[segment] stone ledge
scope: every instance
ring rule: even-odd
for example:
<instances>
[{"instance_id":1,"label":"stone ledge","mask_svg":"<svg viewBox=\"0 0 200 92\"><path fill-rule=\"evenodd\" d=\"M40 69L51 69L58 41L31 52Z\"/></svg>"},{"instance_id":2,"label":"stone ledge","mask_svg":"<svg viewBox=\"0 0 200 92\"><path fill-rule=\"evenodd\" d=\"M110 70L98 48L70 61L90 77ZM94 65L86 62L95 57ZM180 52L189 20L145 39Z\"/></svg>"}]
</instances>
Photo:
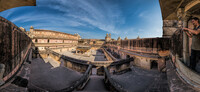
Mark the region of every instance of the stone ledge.
<instances>
[{"instance_id":1,"label":"stone ledge","mask_svg":"<svg viewBox=\"0 0 200 92\"><path fill-rule=\"evenodd\" d=\"M167 73L167 77L170 91L173 92L198 92L194 90L193 87L184 82L177 73L177 72L174 65L173 65L171 60L167 60L169 61L166 61Z\"/></svg>"}]
</instances>

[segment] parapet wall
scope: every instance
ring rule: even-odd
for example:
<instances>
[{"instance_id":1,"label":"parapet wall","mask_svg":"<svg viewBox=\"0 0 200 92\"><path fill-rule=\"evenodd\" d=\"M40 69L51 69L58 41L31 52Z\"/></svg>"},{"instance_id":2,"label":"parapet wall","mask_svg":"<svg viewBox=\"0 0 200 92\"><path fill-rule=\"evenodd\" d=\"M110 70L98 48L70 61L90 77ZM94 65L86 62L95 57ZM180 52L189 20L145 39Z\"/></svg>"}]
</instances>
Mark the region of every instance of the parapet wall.
<instances>
[{"instance_id":1,"label":"parapet wall","mask_svg":"<svg viewBox=\"0 0 200 92\"><path fill-rule=\"evenodd\" d=\"M172 35L171 40L170 55L170 63L172 63L176 69L177 75L181 77L183 81L189 84L195 89L199 91L200 89L200 80L199 82L200 75L188 67L187 62L189 61L185 62L183 60L183 32L180 30L178 30ZM169 84L172 85L174 84Z\"/></svg>"},{"instance_id":2,"label":"parapet wall","mask_svg":"<svg viewBox=\"0 0 200 92\"><path fill-rule=\"evenodd\" d=\"M0 51L0 64L4 64L5 66L5 72L3 73L4 81L6 81L8 79L18 70L26 56L27 56L28 52L31 47L31 39L15 25L11 22L2 17L0 17Z\"/></svg>"},{"instance_id":3,"label":"parapet wall","mask_svg":"<svg viewBox=\"0 0 200 92\"><path fill-rule=\"evenodd\" d=\"M160 50L169 50L170 44L170 39L168 38L145 38L143 39L131 39L127 40L115 41L109 42L106 44L111 44L116 46L120 46L119 47L124 49L135 50L148 53L156 53Z\"/></svg>"},{"instance_id":4,"label":"parapet wall","mask_svg":"<svg viewBox=\"0 0 200 92\"><path fill-rule=\"evenodd\" d=\"M122 87L122 85L121 85L115 81L111 78L111 75L116 74L121 74L126 72L130 70L131 64L134 60L133 58L129 58L127 59L121 60L111 63L108 67L104 67L104 78L105 76L104 81L105 85L107 86L110 91L119 92L128 92L127 90Z\"/></svg>"},{"instance_id":5,"label":"parapet wall","mask_svg":"<svg viewBox=\"0 0 200 92\"><path fill-rule=\"evenodd\" d=\"M171 42L170 51L173 56L177 55L176 54L181 58L183 55L182 56L183 52L183 32L181 30L177 30L172 36L171 38Z\"/></svg>"},{"instance_id":6,"label":"parapet wall","mask_svg":"<svg viewBox=\"0 0 200 92\"><path fill-rule=\"evenodd\" d=\"M157 62L158 65L157 66L159 71L162 71L165 67L165 62L164 57L169 55L169 49L171 44L171 40L168 38L145 38L143 39L136 39L122 40L107 42L105 46L111 53L113 53L118 54L115 56L119 55L121 59L126 59L132 57L134 57L134 65L147 69L151 69L152 68L152 64L153 62Z\"/></svg>"},{"instance_id":7,"label":"parapet wall","mask_svg":"<svg viewBox=\"0 0 200 92\"><path fill-rule=\"evenodd\" d=\"M53 51L54 50L48 49L46 48L47 53L45 54L50 54L51 57L55 60L61 62L63 61L64 65L68 68L79 72L83 73L83 75L79 80L74 83L71 84L71 86L64 89L57 91L60 92L70 92L74 90L79 89L79 90L84 88L84 87L87 83L88 82L90 77L89 77L91 73L92 65L87 61L75 59L67 56L65 56Z\"/></svg>"}]
</instances>

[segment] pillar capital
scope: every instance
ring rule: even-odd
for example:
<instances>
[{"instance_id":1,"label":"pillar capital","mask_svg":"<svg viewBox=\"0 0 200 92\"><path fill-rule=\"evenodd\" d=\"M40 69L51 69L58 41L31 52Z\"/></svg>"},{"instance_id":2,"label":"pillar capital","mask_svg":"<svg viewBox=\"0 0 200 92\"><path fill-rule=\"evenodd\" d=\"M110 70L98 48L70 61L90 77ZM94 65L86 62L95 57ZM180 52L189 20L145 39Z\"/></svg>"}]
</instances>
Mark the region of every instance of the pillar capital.
<instances>
[{"instance_id":1,"label":"pillar capital","mask_svg":"<svg viewBox=\"0 0 200 92\"><path fill-rule=\"evenodd\" d=\"M178 8L177 12L177 16L179 20L182 20L184 15L184 9L182 8Z\"/></svg>"},{"instance_id":2,"label":"pillar capital","mask_svg":"<svg viewBox=\"0 0 200 92\"><path fill-rule=\"evenodd\" d=\"M190 12L186 12L185 13L184 8L179 8L177 11L177 16L179 20L188 20L190 18L191 14Z\"/></svg>"},{"instance_id":3,"label":"pillar capital","mask_svg":"<svg viewBox=\"0 0 200 92\"><path fill-rule=\"evenodd\" d=\"M190 16L191 18L191 13L189 12L185 12L183 16L183 20L185 21L189 20Z\"/></svg>"}]
</instances>

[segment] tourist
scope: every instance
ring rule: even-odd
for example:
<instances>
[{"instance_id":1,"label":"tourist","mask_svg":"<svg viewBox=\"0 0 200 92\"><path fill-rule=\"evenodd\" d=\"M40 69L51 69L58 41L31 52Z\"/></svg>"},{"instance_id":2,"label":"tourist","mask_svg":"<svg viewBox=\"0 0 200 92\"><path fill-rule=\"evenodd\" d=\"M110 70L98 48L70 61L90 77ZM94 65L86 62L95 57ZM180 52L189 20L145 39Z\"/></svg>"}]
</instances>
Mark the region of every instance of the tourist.
<instances>
[{"instance_id":1,"label":"tourist","mask_svg":"<svg viewBox=\"0 0 200 92\"><path fill-rule=\"evenodd\" d=\"M199 18L195 17L191 19L194 26L194 29L184 28L183 27L184 32L186 32L188 36L192 38L191 54L191 56L190 65L191 69L195 70L197 62L200 60L200 23Z\"/></svg>"}]
</instances>

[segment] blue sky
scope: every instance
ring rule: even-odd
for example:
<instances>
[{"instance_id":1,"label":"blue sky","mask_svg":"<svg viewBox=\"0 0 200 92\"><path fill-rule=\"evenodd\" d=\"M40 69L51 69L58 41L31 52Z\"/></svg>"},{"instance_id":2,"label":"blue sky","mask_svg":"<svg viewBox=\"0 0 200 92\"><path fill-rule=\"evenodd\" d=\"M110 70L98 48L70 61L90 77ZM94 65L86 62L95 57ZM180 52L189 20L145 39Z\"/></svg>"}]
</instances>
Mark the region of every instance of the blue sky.
<instances>
[{"instance_id":1,"label":"blue sky","mask_svg":"<svg viewBox=\"0 0 200 92\"><path fill-rule=\"evenodd\" d=\"M0 12L0 16L1 16L11 21L20 27L24 27L28 32L31 25L36 29L45 29L58 31L72 34L77 33L83 38L88 39L88 38L99 39L104 39L106 33L111 33L112 38L116 39L120 36L122 39L126 37L129 39L135 39L138 35L142 38L158 37L162 37L162 20L160 7L159 0L37 0L37 6L31 6L19 7Z\"/></svg>"}]
</instances>

